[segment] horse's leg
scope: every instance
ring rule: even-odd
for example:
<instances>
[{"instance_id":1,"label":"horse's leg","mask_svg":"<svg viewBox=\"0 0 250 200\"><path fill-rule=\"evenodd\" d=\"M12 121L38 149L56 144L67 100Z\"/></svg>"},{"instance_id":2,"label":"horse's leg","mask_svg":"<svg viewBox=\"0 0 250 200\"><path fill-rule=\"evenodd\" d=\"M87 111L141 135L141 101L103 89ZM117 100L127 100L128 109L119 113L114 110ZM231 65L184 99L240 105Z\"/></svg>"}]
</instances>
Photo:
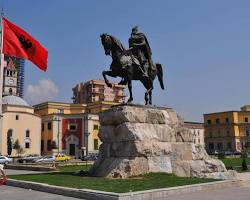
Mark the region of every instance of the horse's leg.
<instances>
[{"instance_id":1,"label":"horse's leg","mask_svg":"<svg viewBox=\"0 0 250 200\"><path fill-rule=\"evenodd\" d=\"M152 86L149 92L149 104L152 105L152 94L153 86Z\"/></svg>"},{"instance_id":2,"label":"horse's leg","mask_svg":"<svg viewBox=\"0 0 250 200\"><path fill-rule=\"evenodd\" d=\"M112 87L112 85L109 81L106 76L109 75L107 76L116 77L118 76L112 71L110 70L108 71L103 71L102 74L104 78L105 82L108 87Z\"/></svg>"},{"instance_id":3,"label":"horse's leg","mask_svg":"<svg viewBox=\"0 0 250 200\"><path fill-rule=\"evenodd\" d=\"M127 83L128 82L126 77L123 77L119 83L117 84L120 85L126 85Z\"/></svg>"},{"instance_id":4,"label":"horse's leg","mask_svg":"<svg viewBox=\"0 0 250 200\"><path fill-rule=\"evenodd\" d=\"M132 87L132 81L130 80L128 80L128 84L129 94L130 96L127 102L128 103L132 102L133 100Z\"/></svg>"},{"instance_id":5,"label":"horse's leg","mask_svg":"<svg viewBox=\"0 0 250 200\"><path fill-rule=\"evenodd\" d=\"M145 79L141 80L141 81L146 89L145 96L145 105L152 104L152 95L153 85L153 81L150 79ZM149 95L149 99L148 97Z\"/></svg>"},{"instance_id":6,"label":"horse's leg","mask_svg":"<svg viewBox=\"0 0 250 200\"><path fill-rule=\"evenodd\" d=\"M146 90L145 95L144 99L145 97L145 105L149 104L148 103L148 92Z\"/></svg>"}]
</instances>

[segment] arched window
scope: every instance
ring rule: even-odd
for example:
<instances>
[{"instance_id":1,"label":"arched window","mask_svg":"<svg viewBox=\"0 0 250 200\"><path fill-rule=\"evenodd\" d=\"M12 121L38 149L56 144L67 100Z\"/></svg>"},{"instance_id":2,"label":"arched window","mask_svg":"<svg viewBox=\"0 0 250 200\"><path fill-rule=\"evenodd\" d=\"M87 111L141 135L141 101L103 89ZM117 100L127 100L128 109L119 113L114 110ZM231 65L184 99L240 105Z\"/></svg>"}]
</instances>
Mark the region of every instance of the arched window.
<instances>
[{"instance_id":1,"label":"arched window","mask_svg":"<svg viewBox=\"0 0 250 200\"><path fill-rule=\"evenodd\" d=\"M25 141L25 148L27 149L31 148L31 139L30 138L26 138Z\"/></svg>"},{"instance_id":2,"label":"arched window","mask_svg":"<svg viewBox=\"0 0 250 200\"><path fill-rule=\"evenodd\" d=\"M12 88L9 88L9 94L12 95L13 91L12 92Z\"/></svg>"},{"instance_id":3,"label":"arched window","mask_svg":"<svg viewBox=\"0 0 250 200\"><path fill-rule=\"evenodd\" d=\"M30 137L30 130L26 130L26 137Z\"/></svg>"}]
</instances>

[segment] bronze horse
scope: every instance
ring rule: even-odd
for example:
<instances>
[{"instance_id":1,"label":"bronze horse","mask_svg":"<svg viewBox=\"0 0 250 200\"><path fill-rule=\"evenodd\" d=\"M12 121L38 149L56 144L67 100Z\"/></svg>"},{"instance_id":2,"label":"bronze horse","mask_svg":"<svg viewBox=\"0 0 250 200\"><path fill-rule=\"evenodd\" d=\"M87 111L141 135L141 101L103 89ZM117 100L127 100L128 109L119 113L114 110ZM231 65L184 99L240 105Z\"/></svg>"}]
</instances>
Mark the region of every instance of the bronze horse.
<instances>
[{"instance_id":1,"label":"bronze horse","mask_svg":"<svg viewBox=\"0 0 250 200\"><path fill-rule=\"evenodd\" d=\"M124 85L128 84L129 94L130 94L128 102L133 102L132 85L132 80L140 80L146 89L145 96L145 104L152 104L152 98L153 82L156 76L157 75L161 88L164 89L163 76L162 66L158 63L154 64L155 66L155 70L150 71L148 77L143 76L143 71L141 67L137 61L132 56L130 50L126 50L123 46L119 40L112 36L107 34L103 34L99 37L101 37L101 41L105 51L105 55L110 55L112 58L112 62L110 66L110 70L102 72L105 82L108 87L112 87L112 85L109 81L106 76L116 77L118 76L122 78L122 81L118 84L124 84Z\"/></svg>"}]
</instances>

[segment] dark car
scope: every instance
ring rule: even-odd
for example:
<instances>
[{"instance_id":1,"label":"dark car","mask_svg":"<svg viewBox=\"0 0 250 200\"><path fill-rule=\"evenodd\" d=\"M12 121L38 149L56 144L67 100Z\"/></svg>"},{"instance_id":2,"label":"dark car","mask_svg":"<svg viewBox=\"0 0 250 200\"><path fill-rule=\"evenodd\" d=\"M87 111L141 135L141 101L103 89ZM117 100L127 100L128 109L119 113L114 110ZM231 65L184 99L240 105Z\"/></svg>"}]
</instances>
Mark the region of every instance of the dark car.
<instances>
[{"instance_id":1,"label":"dark car","mask_svg":"<svg viewBox=\"0 0 250 200\"><path fill-rule=\"evenodd\" d=\"M25 157L18 159L17 162L22 163L33 163L37 160L41 158L41 156L34 154L36 155L29 155Z\"/></svg>"},{"instance_id":2,"label":"dark car","mask_svg":"<svg viewBox=\"0 0 250 200\"><path fill-rule=\"evenodd\" d=\"M243 153L239 151L235 151L234 154L235 155L241 155Z\"/></svg>"},{"instance_id":3,"label":"dark car","mask_svg":"<svg viewBox=\"0 0 250 200\"><path fill-rule=\"evenodd\" d=\"M94 161L98 159L98 154L90 154L82 158L83 161Z\"/></svg>"}]
</instances>

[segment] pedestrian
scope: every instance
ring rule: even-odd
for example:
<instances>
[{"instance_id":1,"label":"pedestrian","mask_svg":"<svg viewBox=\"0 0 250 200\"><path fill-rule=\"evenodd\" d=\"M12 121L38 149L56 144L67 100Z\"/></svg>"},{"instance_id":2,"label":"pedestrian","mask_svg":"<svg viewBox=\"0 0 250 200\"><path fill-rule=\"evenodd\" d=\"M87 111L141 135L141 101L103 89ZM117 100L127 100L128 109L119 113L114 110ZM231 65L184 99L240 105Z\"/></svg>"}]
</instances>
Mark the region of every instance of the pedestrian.
<instances>
[{"instance_id":1,"label":"pedestrian","mask_svg":"<svg viewBox=\"0 0 250 200\"><path fill-rule=\"evenodd\" d=\"M2 176L2 178L0 180L0 185L2 185L6 184L7 180L7 177L4 172L4 165L0 164L0 169Z\"/></svg>"}]
</instances>

